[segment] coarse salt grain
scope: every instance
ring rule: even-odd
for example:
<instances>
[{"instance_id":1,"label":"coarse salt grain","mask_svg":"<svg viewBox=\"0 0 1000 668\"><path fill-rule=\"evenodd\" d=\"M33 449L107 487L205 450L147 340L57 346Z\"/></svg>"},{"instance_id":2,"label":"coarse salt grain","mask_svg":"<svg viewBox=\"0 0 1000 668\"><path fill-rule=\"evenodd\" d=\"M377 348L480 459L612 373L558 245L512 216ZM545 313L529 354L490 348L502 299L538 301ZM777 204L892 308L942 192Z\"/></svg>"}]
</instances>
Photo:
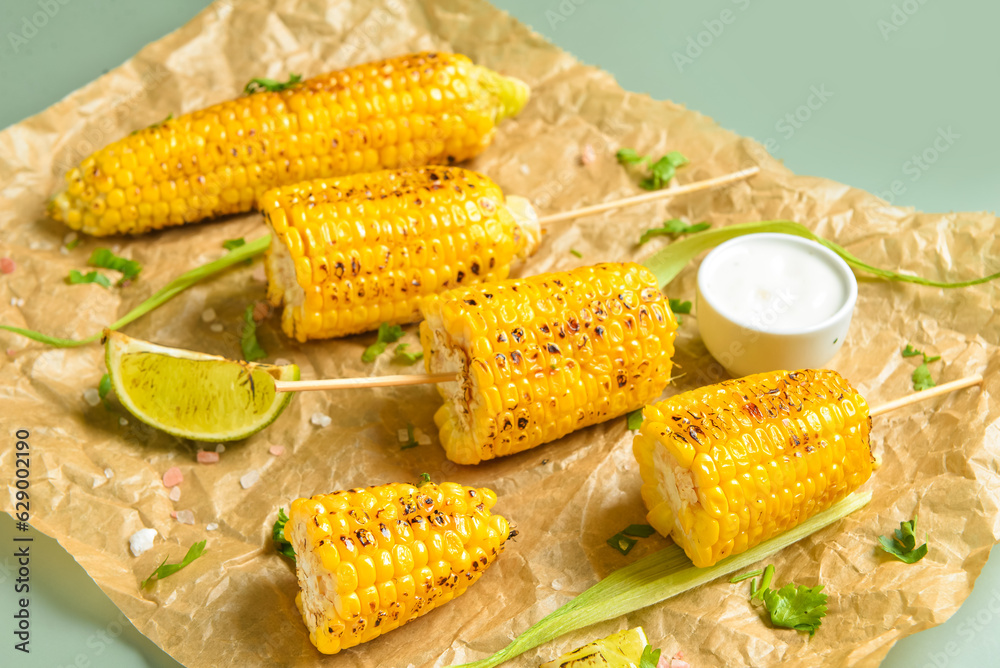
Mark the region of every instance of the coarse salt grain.
<instances>
[{"instance_id":1,"label":"coarse salt grain","mask_svg":"<svg viewBox=\"0 0 1000 668\"><path fill-rule=\"evenodd\" d=\"M243 489L247 489L249 488L258 482L260 478L259 472L255 470L252 470L240 478L240 483Z\"/></svg>"},{"instance_id":2,"label":"coarse salt grain","mask_svg":"<svg viewBox=\"0 0 1000 668\"><path fill-rule=\"evenodd\" d=\"M83 397L87 404L95 408L101 401L99 391L95 388L89 388L84 392Z\"/></svg>"},{"instance_id":3,"label":"coarse salt grain","mask_svg":"<svg viewBox=\"0 0 1000 668\"><path fill-rule=\"evenodd\" d=\"M206 527L205 527L207 531L214 531L218 529L219 525L218 524L213 522L206 525Z\"/></svg>"},{"instance_id":4,"label":"coarse salt grain","mask_svg":"<svg viewBox=\"0 0 1000 668\"><path fill-rule=\"evenodd\" d=\"M202 450L197 453L197 461L202 464L213 464L219 462L221 456L216 452Z\"/></svg>"},{"instance_id":5,"label":"coarse salt grain","mask_svg":"<svg viewBox=\"0 0 1000 668\"><path fill-rule=\"evenodd\" d=\"M78 234L75 232L70 232L64 236L63 243L65 245L71 244L78 239Z\"/></svg>"},{"instance_id":6,"label":"coarse salt grain","mask_svg":"<svg viewBox=\"0 0 1000 668\"><path fill-rule=\"evenodd\" d=\"M104 475L107 479L111 479L113 477L114 473L112 469L107 467L104 471Z\"/></svg>"},{"instance_id":7,"label":"coarse salt grain","mask_svg":"<svg viewBox=\"0 0 1000 668\"><path fill-rule=\"evenodd\" d=\"M171 511L170 514L171 518L176 519L177 517L177 512L175 511Z\"/></svg>"},{"instance_id":8,"label":"coarse salt grain","mask_svg":"<svg viewBox=\"0 0 1000 668\"><path fill-rule=\"evenodd\" d=\"M332 419L327 415L320 412L315 412L310 419L311 424L323 428L328 427L332 423Z\"/></svg>"},{"instance_id":9,"label":"coarse salt grain","mask_svg":"<svg viewBox=\"0 0 1000 668\"><path fill-rule=\"evenodd\" d=\"M259 265L251 272L251 278L256 281L262 283L267 283L267 277L265 268L263 265Z\"/></svg>"},{"instance_id":10,"label":"coarse salt grain","mask_svg":"<svg viewBox=\"0 0 1000 668\"><path fill-rule=\"evenodd\" d=\"M224 330L224 326L220 323L215 323L210 326L211 331L218 333L223 331Z\"/></svg>"},{"instance_id":11,"label":"coarse salt grain","mask_svg":"<svg viewBox=\"0 0 1000 668\"><path fill-rule=\"evenodd\" d=\"M526 164L521 164L520 167L520 172L525 175L531 174L530 173L530 167Z\"/></svg>"},{"instance_id":12,"label":"coarse salt grain","mask_svg":"<svg viewBox=\"0 0 1000 668\"><path fill-rule=\"evenodd\" d=\"M122 417L120 418L119 419L119 424L122 426L126 426L128 425L128 421L126 418Z\"/></svg>"},{"instance_id":13,"label":"coarse salt grain","mask_svg":"<svg viewBox=\"0 0 1000 668\"><path fill-rule=\"evenodd\" d=\"M593 163L596 159L596 152L592 145L587 144L582 147L579 159L582 166L587 166Z\"/></svg>"},{"instance_id":14,"label":"coarse salt grain","mask_svg":"<svg viewBox=\"0 0 1000 668\"><path fill-rule=\"evenodd\" d=\"M269 448L269 453L274 456L280 456L284 454L285 450L284 446L278 445L271 445Z\"/></svg>"},{"instance_id":15,"label":"coarse salt grain","mask_svg":"<svg viewBox=\"0 0 1000 668\"><path fill-rule=\"evenodd\" d=\"M25 302L23 298L12 297L10 301L11 306L20 307L24 306Z\"/></svg>"},{"instance_id":16,"label":"coarse salt grain","mask_svg":"<svg viewBox=\"0 0 1000 668\"><path fill-rule=\"evenodd\" d=\"M215 320L217 316L216 311L212 308L207 308L202 312L201 317L203 322L207 323L211 322Z\"/></svg>"},{"instance_id":17,"label":"coarse salt grain","mask_svg":"<svg viewBox=\"0 0 1000 668\"><path fill-rule=\"evenodd\" d=\"M224 444L220 443L216 445L215 452L221 455L223 453L227 450Z\"/></svg>"},{"instance_id":18,"label":"coarse salt grain","mask_svg":"<svg viewBox=\"0 0 1000 668\"><path fill-rule=\"evenodd\" d=\"M399 441L404 443L409 441L409 430L404 428L397 431L397 437Z\"/></svg>"},{"instance_id":19,"label":"coarse salt grain","mask_svg":"<svg viewBox=\"0 0 1000 668\"><path fill-rule=\"evenodd\" d=\"M181 488L178 486L174 486L176 487L171 488L170 492L168 495L168 497L171 501L176 502L180 500L181 494Z\"/></svg>"},{"instance_id":20,"label":"coarse salt grain","mask_svg":"<svg viewBox=\"0 0 1000 668\"><path fill-rule=\"evenodd\" d=\"M195 518L192 510L182 510L177 512L176 519L179 523L191 525L195 524Z\"/></svg>"},{"instance_id":21,"label":"coarse salt grain","mask_svg":"<svg viewBox=\"0 0 1000 668\"><path fill-rule=\"evenodd\" d=\"M162 481L164 486L169 488L177 485L184 481L184 476L179 467L171 467L164 473Z\"/></svg>"},{"instance_id":22,"label":"coarse salt grain","mask_svg":"<svg viewBox=\"0 0 1000 668\"><path fill-rule=\"evenodd\" d=\"M157 530L150 528L143 528L131 535L129 539L129 549L136 558L152 547L154 540L157 535Z\"/></svg>"},{"instance_id":23,"label":"coarse salt grain","mask_svg":"<svg viewBox=\"0 0 1000 668\"><path fill-rule=\"evenodd\" d=\"M414 435L416 442L420 445L428 445L432 443L430 436L418 429L417 428Z\"/></svg>"},{"instance_id":24,"label":"coarse salt grain","mask_svg":"<svg viewBox=\"0 0 1000 668\"><path fill-rule=\"evenodd\" d=\"M15 271L16 267L16 264L14 260L8 257L0 257L0 273L5 274L9 274Z\"/></svg>"}]
</instances>

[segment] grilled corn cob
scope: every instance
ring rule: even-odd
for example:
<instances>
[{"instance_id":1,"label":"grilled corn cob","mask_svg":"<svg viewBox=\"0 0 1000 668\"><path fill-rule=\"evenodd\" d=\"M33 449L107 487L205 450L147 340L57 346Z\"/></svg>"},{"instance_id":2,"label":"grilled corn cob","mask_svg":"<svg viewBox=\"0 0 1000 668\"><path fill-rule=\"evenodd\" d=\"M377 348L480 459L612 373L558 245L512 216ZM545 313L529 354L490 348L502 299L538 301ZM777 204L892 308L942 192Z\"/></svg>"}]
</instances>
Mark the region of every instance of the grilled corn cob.
<instances>
[{"instance_id":1,"label":"grilled corn cob","mask_svg":"<svg viewBox=\"0 0 1000 668\"><path fill-rule=\"evenodd\" d=\"M730 555L743 552L826 509L862 485L871 476L873 460L869 442L870 420L866 401L842 376L830 370L805 370L793 372L775 371L732 380L686 392L645 408L643 424L632 445L642 478L642 496L648 510L648 522L663 535L671 534L697 567L707 567Z\"/></svg>"},{"instance_id":2,"label":"grilled corn cob","mask_svg":"<svg viewBox=\"0 0 1000 668\"><path fill-rule=\"evenodd\" d=\"M418 488L408 484L395 483L295 500L283 533L295 551L300 592L296 599L314 645L324 654L332 654L374 638L417 618L463 593L498 556L511 532L504 517L490 512L497 499L493 490L468 488L455 483L425 484Z\"/></svg>"},{"instance_id":3,"label":"grilled corn cob","mask_svg":"<svg viewBox=\"0 0 1000 668\"><path fill-rule=\"evenodd\" d=\"M657 398L669 382L676 321L651 272L636 264L604 264L453 290L424 299L420 308L425 318L419 329L428 373L458 372L460 380L437 385L446 402L434 415L448 459L460 464L471 464L525 450L561 437L577 429L619 416Z\"/></svg>"},{"instance_id":4,"label":"grilled corn cob","mask_svg":"<svg viewBox=\"0 0 1000 668\"><path fill-rule=\"evenodd\" d=\"M285 334L300 341L343 336L377 328L383 322L402 324L419 320L418 302L422 297L448 288L507 278L512 262L535 251L541 234L532 209L522 198L505 198L500 188L484 175L457 167L427 167L407 170L393 170L306 182L270 190L261 199L260 208L273 234L265 262L272 305L284 305L282 323Z\"/></svg>"},{"instance_id":5,"label":"grilled corn cob","mask_svg":"<svg viewBox=\"0 0 1000 668\"><path fill-rule=\"evenodd\" d=\"M94 153L66 174L67 187L55 196L48 207L51 217L94 236L124 233L135 234L253 209L257 198L267 189L308 179L392 168L461 161L476 155L489 144L499 121L518 112L529 97L524 83L472 64L464 55L440 53L419 53L362 65L315 77L277 92L258 92L178 117L134 133Z\"/></svg>"}]
</instances>

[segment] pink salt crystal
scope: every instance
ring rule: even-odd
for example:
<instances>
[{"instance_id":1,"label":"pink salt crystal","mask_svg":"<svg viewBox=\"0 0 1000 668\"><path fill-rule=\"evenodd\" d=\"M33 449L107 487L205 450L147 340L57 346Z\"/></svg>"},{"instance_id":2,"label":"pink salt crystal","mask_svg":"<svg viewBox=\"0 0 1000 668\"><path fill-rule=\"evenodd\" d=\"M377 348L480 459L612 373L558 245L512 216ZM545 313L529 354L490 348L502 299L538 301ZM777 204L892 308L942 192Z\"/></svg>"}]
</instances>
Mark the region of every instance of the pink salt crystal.
<instances>
[{"instance_id":1,"label":"pink salt crystal","mask_svg":"<svg viewBox=\"0 0 1000 668\"><path fill-rule=\"evenodd\" d=\"M582 165L587 166L593 163L596 159L596 152L592 145L587 144L582 147L579 159Z\"/></svg>"},{"instance_id":2,"label":"pink salt crystal","mask_svg":"<svg viewBox=\"0 0 1000 668\"><path fill-rule=\"evenodd\" d=\"M173 487L169 493L168 497L171 501L176 502L180 500L181 494L181 489L178 487Z\"/></svg>"},{"instance_id":3,"label":"pink salt crystal","mask_svg":"<svg viewBox=\"0 0 1000 668\"><path fill-rule=\"evenodd\" d=\"M285 450L284 446L278 445L272 445L268 448L271 455L277 456L281 456Z\"/></svg>"},{"instance_id":4,"label":"pink salt crystal","mask_svg":"<svg viewBox=\"0 0 1000 668\"><path fill-rule=\"evenodd\" d=\"M170 514L171 518L176 519L177 517L177 512L175 511L171 511Z\"/></svg>"},{"instance_id":5,"label":"pink salt crystal","mask_svg":"<svg viewBox=\"0 0 1000 668\"><path fill-rule=\"evenodd\" d=\"M16 267L16 263L11 258L7 257L0 257L0 273L5 274L9 274L15 271Z\"/></svg>"},{"instance_id":6,"label":"pink salt crystal","mask_svg":"<svg viewBox=\"0 0 1000 668\"><path fill-rule=\"evenodd\" d=\"M176 519L179 523L191 525L195 524L195 518L192 510L181 510L176 513Z\"/></svg>"},{"instance_id":7,"label":"pink salt crystal","mask_svg":"<svg viewBox=\"0 0 1000 668\"><path fill-rule=\"evenodd\" d=\"M166 471L163 476L163 485L168 488L180 484L184 479L182 472L178 467L172 467Z\"/></svg>"},{"instance_id":8,"label":"pink salt crystal","mask_svg":"<svg viewBox=\"0 0 1000 668\"><path fill-rule=\"evenodd\" d=\"M219 462L220 457L219 453L210 451L199 451L197 454L197 462L204 464L213 464Z\"/></svg>"}]
</instances>

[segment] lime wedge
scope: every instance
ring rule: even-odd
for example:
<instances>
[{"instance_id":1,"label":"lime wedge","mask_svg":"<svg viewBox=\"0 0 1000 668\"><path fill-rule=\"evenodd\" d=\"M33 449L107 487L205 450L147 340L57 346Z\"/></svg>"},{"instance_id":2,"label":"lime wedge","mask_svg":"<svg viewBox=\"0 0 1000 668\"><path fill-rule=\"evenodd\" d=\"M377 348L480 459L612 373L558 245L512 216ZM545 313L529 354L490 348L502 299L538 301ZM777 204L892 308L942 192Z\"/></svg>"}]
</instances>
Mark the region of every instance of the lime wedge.
<instances>
[{"instance_id":1,"label":"lime wedge","mask_svg":"<svg viewBox=\"0 0 1000 668\"><path fill-rule=\"evenodd\" d=\"M648 643L642 627L634 627L614 634L581 647L552 661L542 664L539 668L634 668L639 665L643 651Z\"/></svg>"},{"instance_id":2,"label":"lime wedge","mask_svg":"<svg viewBox=\"0 0 1000 668\"><path fill-rule=\"evenodd\" d=\"M279 366L230 360L222 357L157 345L112 331L106 331L105 338L107 367L112 384L122 405L139 420L178 437L214 442L239 440L258 432L274 421L287 405L293 393L275 391L274 380L299 380L299 368L295 365Z\"/></svg>"}]
</instances>

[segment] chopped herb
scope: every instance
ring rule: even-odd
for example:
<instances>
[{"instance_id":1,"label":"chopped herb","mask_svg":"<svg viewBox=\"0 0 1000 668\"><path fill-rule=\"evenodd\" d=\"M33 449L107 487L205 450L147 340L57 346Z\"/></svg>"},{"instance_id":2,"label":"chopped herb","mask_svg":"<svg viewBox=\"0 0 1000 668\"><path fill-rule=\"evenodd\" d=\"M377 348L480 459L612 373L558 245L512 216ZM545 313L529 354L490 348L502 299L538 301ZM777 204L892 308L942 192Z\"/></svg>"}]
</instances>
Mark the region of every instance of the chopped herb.
<instances>
[{"instance_id":1,"label":"chopped herb","mask_svg":"<svg viewBox=\"0 0 1000 668\"><path fill-rule=\"evenodd\" d=\"M223 242L223 246L226 250L230 250L230 251L245 245L246 244L245 239L241 237L241 238L230 239Z\"/></svg>"},{"instance_id":2,"label":"chopped herb","mask_svg":"<svg viewBox=\"0 0 1000 668\"><path fill-rule=\"evenodd\" d=\"M751 578L755 578L763 573L763 569L758 569L746 573L735 575L730 581L731 584L735 584Z\"/></svg>"},{"instance_id":3,"label":"chopped herb","mask_svg":"<svg viewBox=\"0 0 1000 668\"><path fill-rule=\"evenodd\" d=\"M582 258L583 256L581 252L575 249L571 249L570 248L569 253L578 258Z\"/></svg>"},{"instance_id":4,"label":"chopped herb","mask_svg":"<svg viewBox=\"0 0 1000 668\"><path fill-rule=\"evenodd\" d=\"M407 424L407 435L408 439L406 443L402 444L400 447L401 450L409 449L415 447L419 445L418 441L415 438L415 432L413 424Z\"/></svg>"},{"instance_id":5,"label":"chopped herb","mask_svg":"<svg viewBox=\"0 0 1000 668\"><path fill-rule=\"evenodd\" d=\"M122 273L122 278L118 284L120 285L125 281L129 281L134 279L138 276L142 269L141 265L136 261L117 256L110 250L106 248L99 248L94 250L88 261L89 266L114 270Z\"/></svg>"},{"instance_id":6,"label":"chopped herb","mask_svg":"<svg viewBox=\"0 0 1000 668\"><path fill-rule=\"evenodd\" d=\"M244 94L251 94L262 91L273 92L279 92L291 87L301 82L303 77L299 74L290 74L288 82L280 82L276 80L267 78L254 78L244 87Z\"/></svg>"},{"instance_id":7,"label":"chopped herb","mask_svg":"<svg viewBox=\"0 0 1000 668\"><path fill-rule=\"evenodd\" d=\"M627 555L639 540L626 536L623 532L619 532L607 540L607 544L617 550L623 555Z\"/></svg>"},{"instance_id":8,"label":"chopped herb","mask_svg":"<svg viewBox=\"0 0 1000 668\"><path fill-rule=\"evenodd\" d=\"M751 600L755 598L759 598L769 586L773 578L775 570L774 565L768 565L764 570L758 590Z\"/></svg>"},{"instance_id":9,"label":"chopped herb","mask_svg":"<svg viewBox=\"0 0 1000 668\"><path fill-rule=\"evenodd\" d=\"M272 531L272 541L278 553L294 561L296 560L295 552L290 542L285 539L284 534L284 528L289 519L283 508L278 511L278 517L273 526Z\"/></svg>"},{"instance_id":10,"label":"chopped herb","mask_svg":"<svg viewBox=\"0 0 1000 668\"><path fill-rule=\"evenodd\" d=\"M789 628L814 635L827 613L827 595L822 593L823 585L810 588L789 583L779 590L763 589L760 593L774 626Z\"/></svg>"},{"instance_id":11,"label":"chopped herb","mask_svg":"<svg viewBox=\"0 0 1000 668\"><path fill-rule=\"evenodd\" d=\"M927 554L928 546L926 542L920 547L916 547L915 528L917 517L912 520L900 523L900 529L894 530L894 537L878 536L879 547L886 552L904 563L911 564L922 559Z\"/></svg>"},{"instance_id":12,"label":"chopped herb","mask_svg":"<svg viewBox=\"0 0 1000 668\"><path fill-rule=\"evenodd\" d=\"M839 341L839 337L838 337L834 339L833 344L835 344Z\"/></svg>"},{"instance_id":13,"label":"chopped herb","mask_svg":"<svg viewBox=\"0 0 1000 668\"><path fill-rule=\"evenodd\" d=\"M253 316L254 306L250 304L246 309L244 316L244 324L241 335L241 347L244 359L248 361L255 361L263 358L267 356L266 352L260 345L258 341L256 332L257 326Z\"/></svg>"},{"instance_id":14,"label":"chopped herb","mask_svg":"<svg viewBox=\"0 0 1000 668\"><path fill-rule=\"evenodd\" d=\"M411 365L422 359L424 355L423 351L415 352L408 352L407 348L411 345L407 343L397 344L394 350L395 355L394 362L402 364Z\"/></svg>"},{"instance_id":15,"label":"chopped herb","mask_svg":"<svg viewBox=\"0 0 1000 668\"><path fill-rule=\"evenodd\" d=\"M202 540L192 545L181 562L176 564L167 564L165 559L157 569L147 578L140 585L140 589L144 588L155 579L161 580L179 571L187 566L202 555L206 546L206 541Z\"/></svg>"},{"instance_id":16,"label":"chopped herb","mask_svg":"<svg viewBox=\"0 0 1000 668\"><path fill-rule=\"evenodd\" d=\"M105 288L111 288L111 281L104 275L94 271L84 274L75 269L70 271L69 275L66 280L70 284L86 284L95 283Z\"/></svg>"},{"instance_id":17,"label":"chopped herb","mask_svg":"<svg viewBox=\"0 0 1000 668\"><path fill-rule=\"evenodd\" d=\"M912 345L908 343L902 352L902 356L905 358L910 357L921 356L925 356L925 353L912 347Z\"/></svg>"},{"instance_id":18,"label":"chopped herb","mask_svg":"<svg viewBox=\"0 0 1000 668\"><path fill-rule=\"evenodd\" d=\"M934 356L929 356L922 351L914 348L908 343L902 352L903 358L922 356L922 362L913 372L911 377L915 391L922 391L934 387L936 384L931 376L928 364L937 361L941 359L940 355Z\"/></svg>"},{"instance_id":19,"label":"chopped herb","mask_svg":"<svg viewBox=\"0 0 1000 668\"><path fill-rule=\"evenodd\" d=\"M643 413L641 408L627 414L627 428L630 430L638 430L641 426L643 422Z\"/></svg>"},{"instance_id":20,"label":"chopped herb","mask_svg":"<svg viewBox=\"0 0 1000 668\"><path fill-rule=\"evenodd\" d=\"M640 187L649 190L656 190L665 186L674 176L676 169L688 163L688 159L677 151L671 151L654 162L651 157L638 154L634 149L624 148L617 151L616 156L620 164L628 166L643 166L649 173L639 181Z\"/></svg>"},{"instance_id":21,"label":"chopped herb","mask_svg":"<svg viewBox=\"0 0 1000 668\"><path fill-rule=\"evenodd\" d=\"M758 583L756 579L750 579L750 598L752 602L756 597L758 590Z\"/></svg>"},{"instance_id":22,"label":"chopped herb","mask_svg":"<svg viewBox=\"0 0 1000 668\"><path fill-rule=\"evenodd\" d=\"M430 474L425 472L420 474L418 482L416 483L416 487L419 488L426 484L431 483L431 479Z\"/></svg>"},{"instance_id":23,"label":"chopped herb","mask_svg":"<svg viewBox=\"0 0 1000 668\"><path fill-rule=\"evenodd\" d=\"M646 645L644 648L639 661L638 668L656 668L658 664L661 653L661 649L653 649L651 645Z\"/></svg>"},{"instance_id":24,"label":"chopped herb","mask_svg":"<svg viewBox=\"0 0 1000 668\"><path fill-rule=\"evenodd\" d=\"M643 524L631 524L623 532L625 535L639 538L645 538L654 534L655 530L652 526Z\"/></svg>"},{"instance_id":25,"label":"chopped herb","mask_svg":"<svg viewBox=\"0 0 1000 668\"><path fill-rule=\"evenodd\" d=\"M105 372L100 381L98 387L98 395L105 408L109 408L109 404L106 398L112 388L111 380L109 374Z\"/></svg>"},{"instance_id":26,"label":"chopped herb","mask_svg":"<svg viewBox=\"0 0 1000 668\"><path fill-rule=\"evenodd\" d=\"M67 250L72 250L76 248L82 240L78 237L68 243L64 245Z\"/></svg>"},{"instance_id":27,"label":"chopped herb","mask_svg":"<svg viewBox=\"0 0 1000 668\"><path fill-rule=\"evenodd\" d=\"M701 232L710 228L711 224L707 222L702 222L694 224L689 224L680 219L675 218L665 221L661 227L651 228L645 231L641 236L639 241L639 245L643 245L653 238L660 236L668 236L674 239L684 235Z\"/></svg>"},{"instance_id":28,"label":"chopped herb","mask_svg":"<svg viewBox=\"0 0 1000 668\"><path fill-rule=\"evenodd\" d=\"M402 328L398 325L391 325L383 321L379 327L377 335L377 341L366 349L362 356L362 362L373 362L380 355L384 353L389 343L393 343L400 339L404 333Z\"/></svg>"},{"instance_id":29,"label":"chopped herb","mask_svg":"<svg viewBox=\"0 0 1000 668\"><path fill-rule=\"evenodd\" d=\"M679 326L683 321L679 314L690 314L692 307L692 301L682 301L678 299L670 298L669 297L668 302L671 310L675 315Z\"/></svg>"}]
</instances>

